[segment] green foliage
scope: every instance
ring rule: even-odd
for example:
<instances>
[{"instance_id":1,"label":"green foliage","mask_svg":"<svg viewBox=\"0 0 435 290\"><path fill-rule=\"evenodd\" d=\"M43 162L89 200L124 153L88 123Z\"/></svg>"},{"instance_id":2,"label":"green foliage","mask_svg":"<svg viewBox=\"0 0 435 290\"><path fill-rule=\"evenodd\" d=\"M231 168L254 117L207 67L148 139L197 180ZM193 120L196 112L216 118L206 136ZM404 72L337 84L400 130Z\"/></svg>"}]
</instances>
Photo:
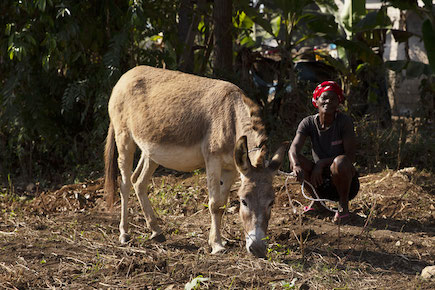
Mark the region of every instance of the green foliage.
<instances>
[{"instance_id":1,"label":"green foliage","mask_svg":"<svg viewBox=\"0 0 435 290\"><path fill-rule=\"evenodd\" d=\"M151 38L161 32L170 40L174 34L176 3L172 1L136 1L124 2L102 1L22 0L20 1L1 1L0 29L5 32L0 37L0 60L2 64L0 98L0 157L2 164L0 175L4 176L8 173L34 178L38 176L51 179L52 175L67 169L74 171L85 165L94 164L93 168L101 169L101 154L108 124L107 111L107 103L112 87L123 72L140 63L146 63L157 66L163 63L171 65L175 62L168 51L159 48Z\"/></svg>"},{"instance_id":2,"label":"green foliage","mask_svg":"<svg viewBox=\"0 0 435 290\"><path fill-rule=\"evenodd\" d=\"M351 1L345 1L344 3L344 7L340 20L345 29L346 29L347 33L353 36L353 34L357 25L360 21L366 14L365 4L365 0L353 0Z\"/></svg>"},{"instance_id":3,"label":"green foliage","mask_svg":"<svg viewBox=\"0 0 435 290\"><path fill-rule=\"evenodd\" d=\"M140 64L176 69L184 46L178 35L178 14L180 1L161 0L111 1L33 0L0 1L0 64L0 180L5 180L7 174L24 176L29 179L42 178L55 181L55 176L65 182L85 177L88 172L101 170L103 145L108 125L107 104L113 85L125 71ZM363 92L366 102L375 101L382 86L376 79L384 69L382 60L372 49L379 41L379 35L391 26L385 7L377 12L365 14L362 10L349 26L339 20L337 7L333 0L314 0L295 1L273 0L255 1L233 1L233 38L238 49L242 47L254 52L267 39L276 41L281 58L278 69L275 99L269 102L267 91L256 91L248 86L265 109L265 116L270 128L280 130L287 120L276 118L288 113L285 106L297 107L296 113L305 115L308 111L310 86L299 82L294 72L292 49L317 42L334 43L346 54L339 60L324 55L325 61L336 69L348 92L367 87ZM385 67L399 71L405 69L409 77L433 74L435 54L434 43L434 13L432 1L423 1L425 6L419 9L413 1L390 1L392 6L415 10L426 18L422 26L423 38L431 66L413 62L388 62ZM211 72L209 61L213 48L212 4L193 4L192 12L197 19L197 31L195 28L194 71L200 74ZM405 41L414 34L392 30L396 39ZM427 99L433 92L432 85L428 82L421 88ZM353 35L359 34L360 38L347 37L346 28ZM66 181L60 172L71 171Z\"/></svg>"}]
</instances>

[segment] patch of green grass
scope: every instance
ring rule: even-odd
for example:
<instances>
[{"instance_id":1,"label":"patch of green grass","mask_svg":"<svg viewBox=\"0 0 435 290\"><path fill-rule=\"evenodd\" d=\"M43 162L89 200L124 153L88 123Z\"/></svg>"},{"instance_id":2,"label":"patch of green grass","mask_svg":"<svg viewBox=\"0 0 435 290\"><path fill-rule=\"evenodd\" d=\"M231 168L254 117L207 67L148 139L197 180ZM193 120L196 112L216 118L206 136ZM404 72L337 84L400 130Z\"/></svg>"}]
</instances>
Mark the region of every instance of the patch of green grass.
<instances>
[{"instance_id":1,"label":"patch of green grass","mask_svg":"<svg viewBox=\"0 0 435 290\"><path fill-rule=\"evenodd\" d=\"M169 213L169 212L173 213L187 208L192 209L198 209L198 205L197 198L201 189L199 185L191 186L187 187L181 184L172 185L167 183L164 178L159 186L154 186L154 188L150 188L150 193L149 198L154 207L155 210L158 215L165 215Z\"/></svg>"},{"instance_id":2,"label":"patch of green grass","mask_svg":"<svg viewBox=\"0 0 435 290\"><path fill-rule=\"evenodd\" d=\"M275 260L274 261L282 262L288 258L293 252L292 251L288 246L279 244L280 243L276 243L272 244L269 244L269 246L267 250L268 252L269 261Z\"/></svg>"},{"instance_id":3,"label":"patch of green grass","mask_svg":"<svg viewBox=\"0 0 435 290\"><path fill-rule=\"evenodd\" d=\"M104 265L104 261L102 257L100 255L98 249L96 255L96 256L94 259L94 263L90 266L92 267L88 267L86 271L87 273L93 275L97 273L102 269Z\"/></svg>"},{"instance_id":4,"label":"patch of green grass","mask_svg":"<svg viewBox=\"0 0 435 290\"><path fill-rule=\"evenodd\" d=\"M0 194L1 198L5 200L7 202L14 202L19 201L19 197L15 192L15 188L12 182L12 180L10 174L8 174L8 183L7 187L4 187L0 189Z\"/></svg>"},{"instance_id":5,"label":"patch of green grass","mask_svg":"<svg viewBox=\"0 0 435 290\"><path fill-rule=\"evenodd\" d=\"M293 278L292 281L289 282L285 280L283 280L275 282L271 282L270 285L271 285L271 289L296 289L296 284L297 278Z\"/></svg>"},{"instance_id":6,"label":"patch of green grass","mask_svg":"<svg viewBox=\"0 0 435 290\"><path fill-rule=\"evenodd\" d=\"M196 176L200 175L204 172L203 171L202 169L197 169L193 171L193 175Z\"/></svg>"},{"instance_id":7,"label":"patch of green grass","mask_svg":"<svg viewBox=\"0 0 435 290\"><path fill-rule=\"evenodd\" d=\"M168 213L170 208L174 201L177 193L178 192L182 191L182 186L178 185L174 186L165 183L165 179L162 179L162 184L161 182L160 188L155 188L153 194L149 195L149 198L155 209L157 214L164 215Z\"/></svg>"},{"instance_id":8,"label":"patch of green grass","mask_svg":"<svg viewBox=\"0 0 435 290\"><path fill-rule=\"evenodd\" d=\"M137 240L140 246L142 246L150 239L150 235L148 234L143 234L145 235L140 235L136 237Z\"/></svg>"}]
</instances>

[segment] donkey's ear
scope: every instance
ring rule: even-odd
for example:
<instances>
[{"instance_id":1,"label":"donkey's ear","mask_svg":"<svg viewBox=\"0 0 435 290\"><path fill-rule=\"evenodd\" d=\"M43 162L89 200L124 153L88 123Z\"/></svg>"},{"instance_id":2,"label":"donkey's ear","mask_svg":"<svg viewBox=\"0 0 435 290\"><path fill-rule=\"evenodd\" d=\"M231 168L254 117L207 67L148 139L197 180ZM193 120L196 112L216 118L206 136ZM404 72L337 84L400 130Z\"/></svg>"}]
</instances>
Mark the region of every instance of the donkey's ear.
<instances>
[{"instance_id":1,"label":"donkey's ear","mask_svg":"<svg viewBox=\"0 0 435 290\"><path fill-rule=\"evenodd\" d=\"M238 171L244 175L246 175L252 167L248 154L247 143L247 137L245 136L241 136L237 141L235 146L234 153L234 160L237 167Z\"/></svg>"},{"instance_id":2,"label":"donkey's ear","mask_svg":"<svg viewBox=\"0 0 435 290\"><path fill-rule=\"evenodd\" d=\"M286 154L289 144L288 140L287 142L283 142L275 153L270 162L268 166L269 169L276 173L280 167Z\"/></svg>"}]
</instances>

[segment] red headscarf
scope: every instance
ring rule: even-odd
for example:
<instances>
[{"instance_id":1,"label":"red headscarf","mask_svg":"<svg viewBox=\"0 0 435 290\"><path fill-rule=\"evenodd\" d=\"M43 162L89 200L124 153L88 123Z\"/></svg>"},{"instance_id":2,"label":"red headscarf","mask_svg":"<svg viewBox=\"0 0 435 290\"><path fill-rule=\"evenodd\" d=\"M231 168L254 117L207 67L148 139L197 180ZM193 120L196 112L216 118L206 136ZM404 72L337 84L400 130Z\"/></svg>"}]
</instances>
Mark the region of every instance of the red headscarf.
<instances>
[{"instance_id":1,"label":"red headscarf","mask_svg":"<svg viewBox=\"0 0 435 290\"><path fill-rule=\"evenodd\" d=\"M341 88L336 82L332 81L324 81L316 87L316 88L313 92L313 96L312 101L313 105L317 108L317 106L316 102L317 98L321 96L322 93L328 91L332 91L336 93L339 99L339 103L344 103L345 98L343 94L343 92Z\"/></svg>"}]
</instances>

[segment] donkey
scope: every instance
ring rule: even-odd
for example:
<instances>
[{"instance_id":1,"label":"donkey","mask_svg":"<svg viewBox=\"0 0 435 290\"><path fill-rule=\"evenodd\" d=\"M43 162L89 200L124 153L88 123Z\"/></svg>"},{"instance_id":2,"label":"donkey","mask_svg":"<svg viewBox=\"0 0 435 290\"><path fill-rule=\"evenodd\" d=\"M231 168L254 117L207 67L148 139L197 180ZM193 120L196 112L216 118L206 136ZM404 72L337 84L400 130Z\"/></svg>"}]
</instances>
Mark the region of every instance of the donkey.
<instances>
[{"instance_id":1,"label":"donkey","mask_svg":"<svg viewBox=\"0 0 435 290\"><path fill-rule=\"evenodd\" d=\"M122 244L129 240L127 214L129 193L132 185L138 198L148 226L152 232L151 238L161 242L165 239L147 195L147 185L153 173L159 165L179 171L190 171L205 167L209 194L209 210L211 214L211 227L209 235L209 244L214 254L224 250L220 231L221 219L231 186L239 172L241 177L241 184L238 194L241 202L240 213L245 233L247 250L259 257L265 257L266 245L264 241L274 199L272 181L283 160L288 142L282 144L266 167L265 162L266 149L264 144L267 140L264 126L261 121L259 108L235 85L224 81L197 76L180 72L146 66L138 66L125 73L119 80L113 89L108 106L110 121L105 150L105 190L111 208L115 194L118 169L121 175L120 193L121 197L121 215L119 227L120 233L119 239ZM141 151L141 156L134 171L132 173L134 154L137 146ZM248 148L260 148L251 152ZM251 164L251 157L255 162Z\"/></svg>"}]
</instances>

